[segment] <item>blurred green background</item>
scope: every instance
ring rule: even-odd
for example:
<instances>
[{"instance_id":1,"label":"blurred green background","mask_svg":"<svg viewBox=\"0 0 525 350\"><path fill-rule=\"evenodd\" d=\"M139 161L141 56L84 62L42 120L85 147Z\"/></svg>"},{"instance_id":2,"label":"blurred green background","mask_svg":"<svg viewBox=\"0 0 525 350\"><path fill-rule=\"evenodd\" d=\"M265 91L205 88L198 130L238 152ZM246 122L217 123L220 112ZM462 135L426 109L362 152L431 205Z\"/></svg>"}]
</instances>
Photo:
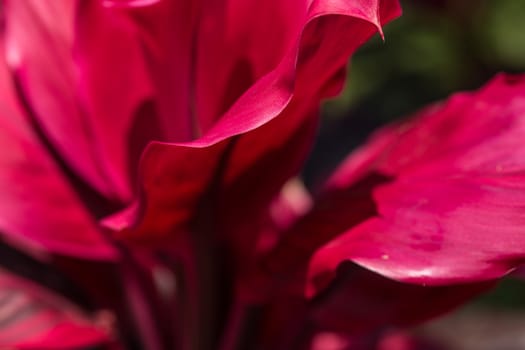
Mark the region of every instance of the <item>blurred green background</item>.
<instances>
[{"instance_id":1,"label":"blurred green background","mask_svg":"<svg viewBox=\"0 0 525 350\"><path fill-rule=\"evenodd\" d=\"M502 71L512 73L525 72L525 0L401 0L404 14L385 28L385 43L377 35L354 55L349 71L348 83L341 95L325 104L320 132L311 157L303 174L307 186L314 190L322 181L351 150L363 142L374 129L388 122L415 112L421 107L431 102L443 99L455 91L478 88L497 73ZM473 302L450 316L422 328L422 332L443 342L451 349L525 349L525 284L522 280L508 278L490 293Z\"/></svg>"}]
</instances>

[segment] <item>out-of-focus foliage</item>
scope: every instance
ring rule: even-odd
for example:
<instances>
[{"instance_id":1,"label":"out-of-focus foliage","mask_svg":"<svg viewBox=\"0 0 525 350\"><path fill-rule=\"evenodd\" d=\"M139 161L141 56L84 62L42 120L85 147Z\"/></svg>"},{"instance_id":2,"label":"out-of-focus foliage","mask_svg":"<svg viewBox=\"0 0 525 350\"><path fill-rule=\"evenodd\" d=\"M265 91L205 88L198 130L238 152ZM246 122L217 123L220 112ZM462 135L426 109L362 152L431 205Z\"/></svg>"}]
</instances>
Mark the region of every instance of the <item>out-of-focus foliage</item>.
<instances>
[{"instance_id":1,"label":"out-of-focus foliage","mask_svg":"<svg viewBox=\"0 0 525 350\"><path fill-rule=\"evenodd\" d=\"M478 14L478 20L474 23L476 31L479 35L479 42L483 56L487 63L496 66L501 66L511 70L525 70L525 40L524 36L525 30L525 2L518 0L496 0L488 1Z\"/></svg>"},{"instance_id":2,"label":"out-of-focus foliage","mask_svg":"<svg viewBox=\"0 0 525 350\"><path fill-rule=\"evenodd\" d=\"M473 302L474 305L486 306L501 309L518 310L525 311L525 298L522 297L525 295L525 283L523 279L507 278L499 283L499 285L491 291Z\"/></svg>"}]
</instances>

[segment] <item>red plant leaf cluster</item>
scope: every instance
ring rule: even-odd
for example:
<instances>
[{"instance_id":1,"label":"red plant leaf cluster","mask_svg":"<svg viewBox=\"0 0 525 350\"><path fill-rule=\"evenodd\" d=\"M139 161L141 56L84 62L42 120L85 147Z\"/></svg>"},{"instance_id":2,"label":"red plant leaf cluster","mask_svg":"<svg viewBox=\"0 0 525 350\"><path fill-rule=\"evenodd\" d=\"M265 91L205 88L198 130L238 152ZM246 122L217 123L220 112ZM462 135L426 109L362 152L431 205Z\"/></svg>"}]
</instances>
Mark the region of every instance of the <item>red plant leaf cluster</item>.
<instances>
[{"instance_id":1,"label":"red plant leaf cluster","mask_svg":"<svg viewBox=\"0 0 525 350\"><path fill-rule=\"evenodd\" d=\"M207 349L417 349L418 342L389 329L412 325L443 313L491 287L495 281L520 265L524 257L525 180L525 78L500 75L477 92L461 93L376 132L368 142L347 157L317 193L308 194L297 177L316 135L321 100L338 94L344 82L347 62L356 49L401 13L397 0L55 0L4 0L0 78L0 249L9 253L0 263L4 269L0 274L0 348L27 349L125 348L202 350Z\"/></svg>"}]
</instances>

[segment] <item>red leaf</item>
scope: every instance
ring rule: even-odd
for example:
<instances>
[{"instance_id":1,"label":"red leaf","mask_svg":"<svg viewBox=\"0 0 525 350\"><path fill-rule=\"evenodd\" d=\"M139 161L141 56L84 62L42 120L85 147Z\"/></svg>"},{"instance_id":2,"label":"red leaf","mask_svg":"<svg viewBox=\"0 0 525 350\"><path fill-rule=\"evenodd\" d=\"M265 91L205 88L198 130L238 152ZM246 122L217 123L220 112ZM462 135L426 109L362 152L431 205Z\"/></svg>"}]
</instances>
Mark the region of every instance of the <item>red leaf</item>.
<instances>
[{"instance_id":1,"label":"red leaf","mask_svg":"<svg viewBox=\"0 0 525 350\"><path fill-rule=\"evenodd\" d=\"M103 194L114 199L129 199L131 195L130 182L128 171L127 133L133 121L135 109L151 94L151 86L145 73L139 44L126 18L116 17L108 18L98 1L81 2L60 0L48 3L29 1L5 1L6 23L6 50L8 62L15 73L25 98L29 104L36 121L57 151L76 172ZM89 28L85 27L84 21L88 22ZM117 30L123 27L128 30Z\"/></svg>"},{"instance_id":2,"label":"red leaf","mask_svg":"<svg viewBox=\"0 0 525 350\"><path fill-rule=\"evenodd\" d=\"M24 111L18 100L11 82L11 77L3 62L0 62L0 95L2 96L0 116L0 210L0 232L9 237L19 246L32 247L51 252L88 258L111 260L116 258L117 253L102 235L67 181L31 128Z\"/></svg>"},{"instance_id":3,"label":"red leaf","mask_svg":"<svg viewBox=\"0 0 525 350\"><path fill-rule=\"evenodd\" d=\"M111 318L109 314L100 313L98 317L98 324L79 309L67 301L52 293L11 275L4 271L0 271L0 347L5 348L50 350L55 349L83 349L88 347L101 346L117 349L117 345L108 328Z\"/></svg>"},{"instance_id":4,"label":"red leaf","mask_svg":"<svg viewBox=\"0 0 525 350\"><path fill-rule=\"evenodd\" d=\"M477 93L457 95L444 104L427 109L409 123L390 127L377 134L355 157L351 156L326 187L333 192L344 191L355 183L356 176L351 172L362 164L359 154L368 154L368 170L382 173L392 177L392 181L376 187L372 192L378 213L359 225L341 230L341 234L316 252L310 264L309 295L328 282L336 267L344 260L350 260L384 275L398 280L427 285L444 285L488 280L498 278L520 265L524 258L525 239L523 239L525 196L524 186L525 152L523 141L525 134L525 83L522 77L511 78L501 75ZM378 143L383 145L378 153Z\"/></svg>"},{"instance_id":5,"label":"red leaf","mask_svg":"<svg viewBox=\"0 0 525 350\"><path fill-rule=\"evenodd\" d=\"M230 11L226 15L234 17L219 31L212 31L207 25L217 28L218 24L204 12L198 43L202 50L217 50L216 40L229 40L246 35L241 29L256 33L253 42L240 41L239 46L221 56L198 56L203 62L197 68L203 82L199 87L215 93L197 93L196 108L210 111L203 114L198 113L188 118L209 118L214 121L197 120L203 129L203 135L193 141L173 144L151 144L144 153L141 165L141 175L145 199L117 217L120 224L107 224L116 228L138 225L122 234L146 240L157 233L186 232L189 218L196 216L197 207L205 194L213 187L217 198L217 218L223 222L218 230L226 232L230 240L248 254L257 237L257 232L247 232L246 223L259 221L285 181L297 173L312 142L320 99L333 91L342 81L341 72L353 51L374 33L380 25L399 14L398 2L391 1L366 3L350 2L316 1L312 3L298 1L291 4L280 2L265 5L269 9L286 13L297 7L291 22L278 22L285 32L281 50L268 50L276 44L271 36L264 36L268 28L256 26L263 20L271 21L257 10L257 2L234 2L221 11ZM248 60L251 73L239 72L240 76L253 75L250 85L240 81L228 82L209 73L223 74L222 69L215 69L224 60L225 73L236 69L245 52L252 60ZM210 101L225 89L234 95L231 106L221 107ZM271 176L259 176L265 169L273 169ZM253 200L246 201L244 194L249 191ZM135 16L144 15L154 16L148 12L139 12ZM218 35L224 31L233 37ZM233 80L237 75L226 75ZM234 135L240 135L232 141Z\"/></svg>"}]
</instances>

